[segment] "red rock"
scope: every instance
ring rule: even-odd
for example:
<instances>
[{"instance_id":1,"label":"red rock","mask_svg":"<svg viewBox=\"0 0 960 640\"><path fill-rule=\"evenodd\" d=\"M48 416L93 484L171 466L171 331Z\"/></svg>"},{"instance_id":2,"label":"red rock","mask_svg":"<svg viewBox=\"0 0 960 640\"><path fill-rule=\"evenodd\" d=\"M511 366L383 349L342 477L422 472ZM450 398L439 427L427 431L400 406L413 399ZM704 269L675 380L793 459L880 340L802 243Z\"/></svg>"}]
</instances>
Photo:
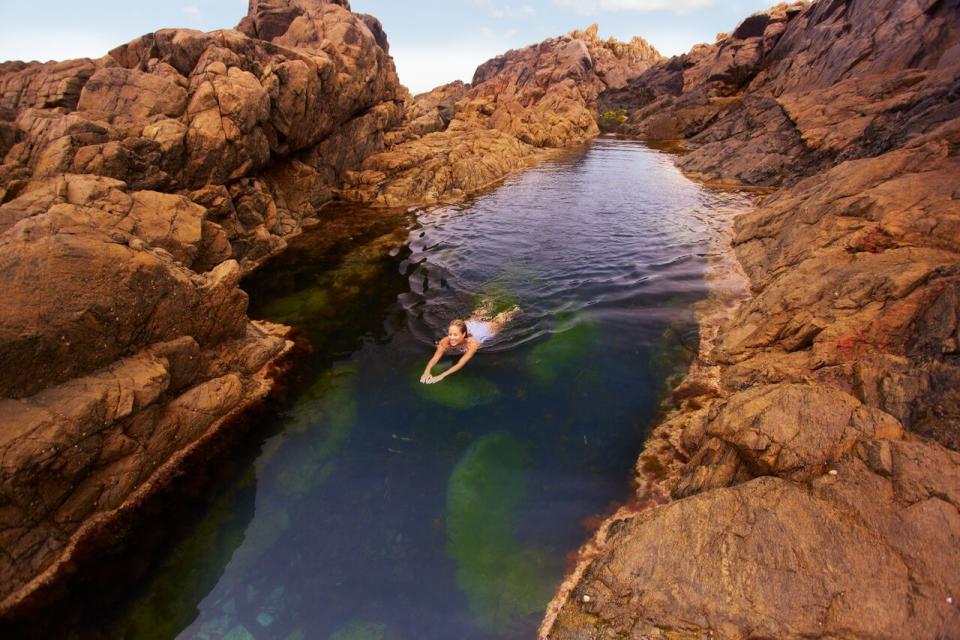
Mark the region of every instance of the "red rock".
<instances>
[{"instance_id":1,"label":"red rock","mask_svg":"<svg viewBox=\"0 0 960 640\"><path fill-rule=\"evenodd\" d=\"M960 117L955 98L960 74L960 13L956 2L837 1L779 6L749 18L728 35L654 67L618 90L600 96L600 105L632 110L625 129L645 137L678 139L689 151L677 164L695 177L711 181L780 186L736 221L733 245L753 291L721 328L712 352L701 354L719 367L719 389L679 398L679 407L654 430L637 464L639 513L609 520L549 610L540 638L686 637L955 637L960 613L944 599L959 590L960 364L956 358L960 323L960 193L956 186Z\"/></svg>"}]
</instances>

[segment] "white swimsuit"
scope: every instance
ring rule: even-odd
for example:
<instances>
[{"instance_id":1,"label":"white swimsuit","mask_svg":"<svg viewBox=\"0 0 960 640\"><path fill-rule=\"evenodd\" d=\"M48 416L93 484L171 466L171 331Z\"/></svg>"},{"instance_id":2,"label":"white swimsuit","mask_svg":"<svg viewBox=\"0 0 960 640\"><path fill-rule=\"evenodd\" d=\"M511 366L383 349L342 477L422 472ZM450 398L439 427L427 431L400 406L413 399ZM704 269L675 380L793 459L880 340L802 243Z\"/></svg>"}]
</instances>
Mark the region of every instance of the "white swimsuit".
<instances>
[{"instance_id":1,"label":"white swimsuit","mask_svg":"<svg viewBox=\"0 0 960 640\"><path fill-rule=\"evenodd\" d=\"M485 321L467 320L466 323L468 333L477 340L481 344L491 338L494 334L491 329L490 323Z\"/></svg>"}]
</instances>

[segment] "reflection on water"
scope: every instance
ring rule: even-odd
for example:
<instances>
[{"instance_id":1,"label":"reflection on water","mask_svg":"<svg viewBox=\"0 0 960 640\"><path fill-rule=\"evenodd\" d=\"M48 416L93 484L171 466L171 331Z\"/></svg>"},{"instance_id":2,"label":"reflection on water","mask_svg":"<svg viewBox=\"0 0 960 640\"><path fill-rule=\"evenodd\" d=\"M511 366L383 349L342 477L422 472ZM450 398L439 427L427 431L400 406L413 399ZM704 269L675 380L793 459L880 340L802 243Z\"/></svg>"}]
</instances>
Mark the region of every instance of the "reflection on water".
<instances>
[{"instance_id":1,"label":"reflection on water","mask_svg":"<svg viewBox=\"0 0 960 640\"><path fill-rule=\"evenodd\" d=\"M747 201L738 195L708 192L684 179L666 156L629 141L602 140L509 180L497 190L461 205L403 214L331 209L324 224L292 242L291 248L244 284L251 295L251 315L301 326L316 348L286 411L277 417L248 472L216 499L107 630L104 638L311 639L527 638L533 636L543 608L561 578L564 557L586 539L583 521L629 494L629 472L667 377L679 370L697 339L690 306L704 295L703 269L718 224L711 211ZM482 306L495 312L517 306L522 310L462 371L435 385L419 384L419 374L448 322Z\"/></svg>"}]
</instances>

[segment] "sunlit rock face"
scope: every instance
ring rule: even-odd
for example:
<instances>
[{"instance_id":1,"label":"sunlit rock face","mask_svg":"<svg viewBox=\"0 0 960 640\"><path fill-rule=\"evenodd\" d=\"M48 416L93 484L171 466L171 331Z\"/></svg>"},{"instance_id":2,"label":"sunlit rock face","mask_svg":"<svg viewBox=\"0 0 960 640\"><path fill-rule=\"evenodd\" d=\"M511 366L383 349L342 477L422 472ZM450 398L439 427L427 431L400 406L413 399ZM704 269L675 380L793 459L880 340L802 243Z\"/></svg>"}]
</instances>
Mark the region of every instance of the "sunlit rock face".
<instances>
[{"instance_id":1,"label":"sunlit rock face","mask_svg":"<svg viewBox=\"0 0 960 640\"><path fill-rule=\"evenodd\" d=\"M870 2L853 0L782 5L748 18L729 34L661 64L600 98L601 107L629 112L623 131L687 148L678 165L706 181L781 187L736 221L733 245L754 295L730 313L710 353L701 353L701 363L720 368L716 387L689 385L676 398L675 410L650 438L637 469L641 496L668 503L634 515L624 515L601 534L596 555L582 564L583 576L556 600L542 637L677 637L950 637L959 626L960 452L960 192L957 188L960 115L956 100L960 79L960 8L956 2Z\"/></svg>"},{"instance_id":2,"label":"sunlit rock face","mask_svg":"<svg viewBox=\"0 0 960 640\"><path fill-rule=\"evenodd\" d=\"M453 82L416 97L408 110L405 124L387 137L388 149L365 160L361 170L349 174L343 197L368 204L391 206L404 204L460 200L521 167L546 149L575 145L595 137L599 132L595 115L598 94L609 88L620 87L662 58L653 47L638 37L627 43L598 39L596 25L585 31L578 31L493 58L477 68L471 86Z\"/></svg>"},{"instance_id":3,"label":"sunlit rock face","mask_svg":"<svg viewBox=\"0 0 960 640\"><path fill-rule=\"evenodd\" d=\"M269 392L277 363L291 347L285 327L250 322L239 278L285 247L285 240L333 196L343 174L383 147L384 134L399 122L408 92L399 84L382 27L373 17L351 13L348 2L292 1L254 2L238 29L205 33L182 29L157 31L122 45L101 59L42 64L11 62L0 67L0 278L5 295L0 310L0 388L4 417L0 511L0 615L42 605L50 590L94 549L118 514L132 511L171 478L184 455L202 456L202 447Z\"/></svg>"}]
</instances>

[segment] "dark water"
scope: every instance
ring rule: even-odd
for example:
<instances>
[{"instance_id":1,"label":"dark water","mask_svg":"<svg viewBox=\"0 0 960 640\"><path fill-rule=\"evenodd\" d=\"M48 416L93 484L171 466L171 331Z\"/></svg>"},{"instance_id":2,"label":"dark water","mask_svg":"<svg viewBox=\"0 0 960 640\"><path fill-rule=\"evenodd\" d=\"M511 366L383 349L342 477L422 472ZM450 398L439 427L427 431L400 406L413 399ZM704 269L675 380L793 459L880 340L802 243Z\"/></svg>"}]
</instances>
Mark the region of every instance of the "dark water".
<instances>
[{"instance_id":1,"label":"dark water","mask_svg":"<svg viewBox=\"0 0 960 640\"><path fill-rule=\"evenodd\" d=\"M566 558L588 537L584 521L628 496L630 471L669 375L681 370L697 339L690 306L704 295L704 259L718 230L714 211L744 202L740 196L706 191L682 177L667 156L633 142L604 139L507 181L499 189L465 204L404 215L332 210L321 231L309 232L245 285L251 296L251 316L301 326L316 346L296 391L244 475L220 493L108 631L111 637L147 638L312 639L533 638L545 606L562 577ZM450 318L467 316L481 304L499 310L519 305L521 313L459 373L436 385L420 385L418 377Z\"/></svg>"}]
</instances>

